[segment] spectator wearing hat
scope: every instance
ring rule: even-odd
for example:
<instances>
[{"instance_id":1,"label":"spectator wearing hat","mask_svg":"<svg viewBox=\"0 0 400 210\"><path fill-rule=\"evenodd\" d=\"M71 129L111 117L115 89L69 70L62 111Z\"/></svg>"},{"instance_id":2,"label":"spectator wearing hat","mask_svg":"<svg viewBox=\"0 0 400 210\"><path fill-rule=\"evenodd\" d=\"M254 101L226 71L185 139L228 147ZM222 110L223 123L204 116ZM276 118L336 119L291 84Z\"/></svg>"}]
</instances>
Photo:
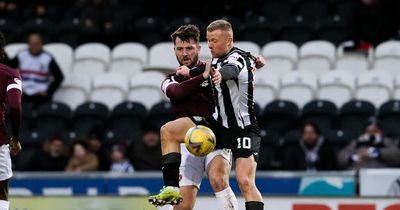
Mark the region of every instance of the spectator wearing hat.
<instances>
[{"instance_id":1,"label":"spectator wearing hat","mask_svg":"<svg viewBox=\"0 0 400 210\"><path fill-rule=\"evenodd\" d=\"M351 143L339 152L337 157L338 163L340 168L345 169L374 168L380 168L395 167L399 166L400 162L400 151L392 139L385 136L381 127L379 123L375 118L371 118L367 122L364 133L356 139L350 142Z\"/></svg>"},{"instance_id":2,"label":"spectator wearing hat","mask_svg":"<svg viewBox=\"0 0 400 210\"><path fill-rule=\"evenodd\" d=\"M111 167L110 168L110 172L116 174L130 174L134 173L134 169L130 162L126 159L125 155L125 151L123 147L118 145L114 145L112 149L111 157L112 161Z\"/></svg>"}]
</instances>

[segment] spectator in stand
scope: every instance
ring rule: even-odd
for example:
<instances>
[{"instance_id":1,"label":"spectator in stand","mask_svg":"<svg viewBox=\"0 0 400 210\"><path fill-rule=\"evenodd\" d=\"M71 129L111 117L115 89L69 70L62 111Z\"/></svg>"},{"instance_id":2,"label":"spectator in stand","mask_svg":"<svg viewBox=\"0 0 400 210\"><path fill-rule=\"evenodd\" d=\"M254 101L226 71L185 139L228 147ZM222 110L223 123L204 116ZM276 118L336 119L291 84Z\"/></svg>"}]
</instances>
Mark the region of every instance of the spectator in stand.
<instances>
[{"instance_id":1,"label":"spectator in stand","mask_svg":"<svg viewBox=\"0 0 400 210\"><path fill-rule=\"evenodd\" d=\"M118 145L114 145L112 151L111 155L112 163L110 168L110 172L114 174L133 174L134 172L133 166L131 164L125 157L125 151L123 147Z\"/></svg>"},{"instance_id":2,"label":"spectator in stand","mask_svg":"<svg viewBox=\"0 0 400 210\"><path fill-rule=\"evenodd\" d=\"M91 152L97 156L99 162L98 169L100 171L107 171L109 170L110 162L109 155L104 148L103 145L102 141L99 139L98 135L92 135L89 139L89 143L88 147L90 152Z\"/></svg>"},{"instance_id":3,"label":"spectator in stand","mask_svg":"<svg viewBox=\"0 0 400 210\"><path fill-rule=\"evenodd\" d=\"M23 102L28 103L32 103L36 107L37 107L51 99L53 94L61 84L64 78L62 73L54 58L47 52L43 50L43 45L41 37L39 34L34 33L29 36L28 43L29 48L18 53L16 57L11 62L11 66L17 69L19 69L21 74L23 87Z\"/></svg>"},{"instance_id":4,"label":"spectator in stand","mask_svg":"<svg viewBox=\"0 0 400 210\"><path fill-rule=\"evenodd\" d=\"M358 138L350 142L350 144L339 152L337 157L338 161L339 167L343 169L375 168L399 167L400 161L400 150L396 145L393 140L385 136L379 123L375 118L370 118L367 123L364 134L363 134Z\"/></svg>"},{"instance_id":5,"label":"spectator in stand","mask_svg":"<svg viewBox=\"0 0 400 210\"><path fill-rule=\"evenodd\" d=\"M284 151L284 157L283 166L285 170L297 170L310 171L331 170L335 170L336 168L335 156L334 152L328 144L321 134L319 127L313 123L308 122L302 125L302 136L298 143L296 143L293 145L289 145Z\"/></svg>"},{"instance_id":6,"label":"spectator in stand","mask_svg":"<svg viewBox=\"0 0 400 210\"><path fill-rule=\"evenodd\" d=\"M65 168L67 164L68 160L67 156L65 154L65 146L64 141L60 138L56 137L51 139L45 147L43 151L38 151L32 159L32 163L30 164L29 169L35 171L64 171Z\"/></svg>"},{"instance_id":7,"label":"spectator in stand","mask_svg":"<svg viewBox=\"0 0 400 210\"><path fill-rule=\"evenodd\" d=\"M97 157L95 155L88 151L88 147L85 141L81 140L77 140L72 144L70 152L72 156L70 157L69 162L65 170L65 171L72 172L97 171L96 170L98 169L98 165L99 165Z\"/></svg>"},{"instance_id":8,"label":"spectator in stand","mask_svg":"<svg viewBox=\"0 0 400 210\"><path fill-rule=\"evenodd\" d=\"M160 138L158 130L153 128L146 128L142 141L134 145L131 151L131 156L130 158L136 171L140 171L138 170L145 171L150 171L161 170L161 153Z\"/></svg>"}]
</instances>

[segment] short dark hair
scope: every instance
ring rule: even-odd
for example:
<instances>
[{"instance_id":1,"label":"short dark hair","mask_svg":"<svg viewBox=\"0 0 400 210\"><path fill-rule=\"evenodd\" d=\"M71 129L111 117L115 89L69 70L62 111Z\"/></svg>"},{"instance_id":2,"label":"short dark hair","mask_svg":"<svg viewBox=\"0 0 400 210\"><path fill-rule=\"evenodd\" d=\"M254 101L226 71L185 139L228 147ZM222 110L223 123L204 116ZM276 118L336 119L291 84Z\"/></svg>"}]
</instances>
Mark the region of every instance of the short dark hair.
<instances>
[{"instance_id":1,"label":"short dark hair","mask_svg":"<svg viewBox=\"0 0 400 210\"><path fill-rule=\"evenodd\" d=\"M316 123L308 121L309 122L304 122L302 126L302 127L301 131L303 134L306 127L307 126L311 126L317 135L321 135L321 131L319 127Z\"/></svg>"},{"instance_id":2,"label":"short dark hair","mask_svg":"<svg viewBox=\"0 0 400 210\"><path fill-rule=\"evenodd\" d=\"M4 47L6 43L6 40L4 35L0 30L0 63L4 60L5 54Z\"/></svg>"},{"instance_id":3,"label":"short dark hair","mask_svg":"<svg viewBox=\"0 0 400 210\"><path fill-rule=\"evenodd\" d=\"M171 34L171 38L175 45L176 43L176 38L179 37L182 41L189 42L192 38L197 44L200 40L200 31L198 27L194 25L190 24L186 25L183 25L178 28L175 32Z\"/></svg>"}]
</instances>

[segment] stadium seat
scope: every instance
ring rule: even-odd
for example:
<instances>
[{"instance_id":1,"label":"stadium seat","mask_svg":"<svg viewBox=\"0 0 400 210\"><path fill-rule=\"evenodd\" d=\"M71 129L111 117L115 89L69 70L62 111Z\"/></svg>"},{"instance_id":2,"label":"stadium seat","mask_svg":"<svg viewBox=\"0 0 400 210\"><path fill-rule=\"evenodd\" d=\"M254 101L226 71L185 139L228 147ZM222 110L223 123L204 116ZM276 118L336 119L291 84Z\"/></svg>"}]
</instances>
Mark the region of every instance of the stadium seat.
<instances>
[{"instance_id":1,"label":"stadium seat","mask_svg":"<svg viewBox=\"0 0 400 210\"><path fill-rule=\"evenodd\" d=\"M10 43L17 42L17 37L19 29L18 24L14 19L10 18L4 18L0 17L0 29L6 37L7 39L7 43Z\"/></svg>"},{"instance_id":2,"label":"stadium seat","mask_svg":"<svg viewBox=\"0 0 400 210\"><path fill-rule=\"evenodd\" d=\"M352 136L357 136L361 134L364 130L364 126L368 118L375 115L375 108L373 104L366 101L355 100L348 102L341 107L340 113L338 117L338 127L346 132L352 133Z\"/></svg>"},{"instance_id":3,"label":"stadium seat","mask_svg":"<svg viewBox=\"0 0 400 210\"><path fill-rule=\"evenodd\" d=\"M120 134L125 137L136 137L142 135L143 125L144 121L147 116L147 112L146 108L142 104L134 102L124 102L119 104L113 109L111 117L109 123L109 127L114 131Z\"/></svg>"},{"instance_id":4,"label":"stadium seat","mask_svg":"<svg viewBox=\"0 0 400 210\"><path fill-rule=\"evenodd\" d=\"M344 46L342 45L337 48L337 50L336 69L345 70L346 70L352 73L356 76L367 71L369 68L369 62L366 55L359 53L349 52L345 52L344 50Z\"/></svg>"},{"instance_id":5,"label":"stadium seat","mask_svg":"<svg viewBox=\"0 0 400 210\"><path fill-rule=\"evenodd\" d=\"M372 71L359 75L357 82L357 89L355 92L355 98L361 100L365 100L370 102L376 106L374 107L379 107L385 102L389 100L392 96L392 91L394 87L394 82L391 75L387 73L378 71Z\"/></svg>"},{"instance_id":6,"label":"stadium seat","mask_svg":"<svg viewBox=\"0 0 400 210\"><path fill-rule=\"evenodd\" d=\"M164 95L161 90L161 82L165 79L165 75L159 72L152 71L148 71L139 74L132 77L130 81L130 89L127 98L128 101L138 102L145 105L146 108L149 109L155 104L165 99Z\"/></svg>"},{"instance_id":7,"label":"stadium seat","mask_svg":"<svg viewBox=\"0 0 400 210\"><path fill-rule=\"evenodd\" d=\"M80 41L80 37L82 29L81 19L75 17L73 18L69 18L57 24L57 36L55 40L55 41L67 44L74 48L77 47Z\"/></svg>"},{"instance_id":8,"label":"stadium seat","mask_svg":"<svg viewBox=\"0 0 400 210\"><path fill-rule=\"evenodd\" d=\"M50 53L54 58L56 62L59 66L63 72L64 76L69 75L71 70L73 59L73 50L69 45L62 43L50 43L52 44L47 44L44 46L44 50Z\"/></svg>"},{"instance_id":9,"label":"stadium seat","mask_svg":"<svg viewBox=\"0 0 400 210\"><path fill-rule=\"evenodd\" d=\"M400 101L398 100L393 100L385 103L380 107L378 113L379 121L384 131L385 135L398 139L400 136L400 131L399 127L400 123Z\"/></svg>"},{"instance_id":10,"label":"stadium seat","mask_svg":"<svg viewBox=\"0 0 400 210\"><path fill-rule=\"evenodd\" d=\"M315 93L317 89L317 80L315 76L311 73L306 71L296 71L286 75L282 78L281 83L281 87L279 91L278 98L284 100L288 100L296 103L299 107L303 107L306 103L314 99Z\"/></svg>"},{"instance_id":11,"label":"stadium seat","mask_svg":"<svg viewBox=\"0 0 400 210\"><path fill-rule=\"evenodd\" d=\"M175 116L172 107L170 103L166 101L162 101L152 106L149 112L149 114L147 120L147 126L149 126L158 130L166 123L175 119Z\"/></svg>"},{"instance_id":12,"label":"stadium seat","mask_svg":"<svg viewBox=\"0 0 400 210\"><path fill-rule=\"evenodd\" d=\"M163 34L161 30L163 25L163 21L156 17L144 17L136 19L130 32L135 39L137 41L141 43L142 43L148 47L150 47L157 43L161 41L162 39Z\"/></svg>"},{"instance_id":13,"label":"stadium seat","mask_svg":"<svg viewBox=\"0 0 400 210\"><path fill-rule=\"evenodd\" d=\"M308 18L312 20L316 20L321 19L327 16L329 12L328 2L327 1L315 0L300 0L297 6L297 14Z\"/></svg>"},{"instance_id":14,"label":"stadium seat","mask_svg":"<svg viewBox=\"0 0 400 210\"><path fill-rule=\"evenodd\" d=\"M333 128L333 123L336 117L337 113L337 109L334 103L333 103L329 101L319 100L315 100L308 103L303 107L302 112L302 121L305 122L313 122L318 125L322 132L324 133Z\"/></svg>"},{"instance_id":15,"label":"stadium seat","mask_svg":"<svg viewBox=\"0 0 400 210\"><path fill-rule=\"evenodd\" d=\"M400 100L400 74L396 76L395 79L395 85L393 93L393 99Z\"/></svg>"},{"instance_id":16,"label":"stadium seat","mask_svg":"<svg viewBox=\"0 0 400 210\"><path fill-rule=\"evenodd\" d=\"M263 14L270 19L274 21L281 21L287 19L291 14L291 5L289 1L286 1L275 0L271 1L266 1L263 5L261 9L261 14Z\"/></svg>"},{"instance_id":17,"label":"stadium seat","mask_svg":"<svg viewBox=\"0 0 400 210\"><path fill-rule=\"evenodd\" d=\"M94 102L87 102L77 107L74 113L73 120L73 124L72 128L79 136L83 135L84 136L88 136L96 129L102 129L106 127L105 124L106 124L105 120L109 117L109 111L106 105Z\"/></svg>"},{"instance_id":18,"label":"stadium seat","mask_svg":"<svg viewBox=\"0 0 400 210\"><path fill-rule=\"evenodd\" d=\"M23 50L27 49L27 47L28 47L26 43L14 43L6 45L4 49L8 57L11 59L15 58L18 53Z\"/></svg>"},{"instance_id":19,"label":"stadium seat","mask_svg":"<svg viewBox=\"0 0 400 210\"><path fill-rule=\"evenodd\" d=\"M110 66L110 72L118 72L122 73L128 77L130 77L138 73L142 72L143 65L147 63L148 50L143 44L139 43L121 43L113 48L111 55L112 60Z\"/></svg>"},{"instance_id":20,"label":"stadium seat","mask_svg":"<svg viewBox=\"0 0 400 210\"><path fill-rule=\"evenodd\" d=\"M128 137L122 133L118 131L112 130L107 129L107 131L106 129L103 136L102 136L104 144L104 146L105 146L110 148L115 145L124 145L129 142L128 141L132 140L132 139L137 141L141 136L132 136L132 138ZM136 139L133 138L138 138Z\"/></svg>"},{"instance_id":21,"label":"stadium seat","mask_svg":"<svg viewBox=\"0 0 400 210\"><path fill-rule=\"evenodd\" d=\"M273 73L268 71L267 67L266 69L261 69L257 70L255 74L254 87L254 96L255 102L259 104L262 107L264 107L269 103L276 99L278 90L279 90L279 78Z\"/></svg>"},{"instance_id":22,"label":"stadium seat","mask_svg":"<svg viewBox=\"0 0 400 210\"><path fill-rule=\"evenodd\" d=\"M183 17L178 17L173 19L164 27L165 29L164 31L166 35L170 35L171 34L181 26L183 25L192 24L196 25L200 30L201 36L202 38L203 34L203 30L201 30L205 27L203 22L201 19L191 16L181 16Z\"/></svg>"},{"instance_id":23,"label":"stadium seat","mask_svg":"<svg viewBox=\"0 0 400 210\"><path fill-rule=\"evenodd\" d=\"M31 18L27 20L21 25L20 26L20 33L21 37L19 37L23 40L27 40L28 36L32 33L39 33L44 43L47 43L51 41L52 36L55 32L54 28L54 24L51 19L41 18Z\"/></svg>"},{"instance_id":24,"label":"stadium seat","mask_svg":"<svg viewBox=\"0 0 400 210\"><path fill-rule=\"evenodd\" d=\"M284 41L279 41L275 42L272 42L265 45L262 49L262 54L268 61L267 67L268 71L272 72L281 77L286 74L290 72L295 68L298 57L298 49L296 45L290 42Z\"/></svg>"},{"instance_id":25,"label":"stadium seat","mask_svg":"<svg viewBox=\"0 0 400 210\"><path fill-rule=\"evenodd\" d=\"M373 64L373 69L382 69L388 71L394 76L398 75L400 72L400 41L387 41L378 45L375 50L375 56Z\"/></svg>"},{"instance_id":26,"label":"stadium seat","mask_svg":"<svg viewBox=\"0 0 400 210\"><path fill-rule=\"evenodd\" d=\"M326 141L332 146L335 153L336 154L343 148L348 145L351 141L358 137L359 133L355 132L351 130L346 130L334 129L329 131L328 131L325 136Z\"/></svg>"},{"instance_id":27,"label":"stadium seat","mask_svg":"<svg viewBox=\"0 0 400 210\"><path fill-rule=\"evenodd\" d=\"M338 46L344 42L348 36L346 27L346 23L343 17L342 17L338 15L334 15L325 19L319 23L318 32L318 39L328 41L332 43L336 46Z\"/></svg>"},{"instance_id":28,"label":"stadium seat","mask_svg":"<svg viewBox=\"0 0 400 210\"><path fill-rule=\"evenodd\" d=\"M260 119L262 115L263 110L262 109L258 103L254 103L254 109L257 119Z\"/></svg>"},{"instance_id":29,"label":"stadium seat","mask_svg":"<svg viewBox=\"0 0 400 210\"><path fill-rule=\"evenodd\" d=\"M336 58L336 50L335 46L331 43L326 41L310 41L302 45L299 50L299 54L298 69L301 69L313 72L317 76L319 76L330 69L332 69Z\"/></svg>"},{"instance_id":30,"label":"stadium seat","mask_svg":"<svg viewBox=\"0 0 400 210\"><path fill-rule=\"evenodd\" d=\"M288 101L281 100L277 100L267 105L264 109L264 113L260 121L260 125L268 131L272 131L276 132L280 135L284 134L291 129L296 125L299 113L299 108L295 103Z\"/></svg>"},{"instance_id":31,"label":"stadium seat","mask_svg":"<svg viewBox=\"0 0 400 210\"><path fill-rule=\"evenodd\" d=\"M127 76L117 72L110 72L108 73L100 74L93 78L93 89L90 95L90 101L97 102L105 104L111 110L118 104L124 100L129 88Z\"/></svg>"},{"instance_id":32,"label":"stadium seat","mask_svg":"<svg viewBox=\"0 0 400 210\"><path fill-rule=\"evenodd\" d=\"M262 129L260 133L261 135L261 146L260 148L258 161L257 168L261 170L278 170L281 164L278 157L279 155L279 146L280 146L278 133L275 132L271 130L268 130Z\"/></svg>"},{"instance_id":33,"label":"stadium seat","mask_svg":"<svg viewBox=\"0 0 400 210\"><path fill-rule=\"evenodd\" d=\"M147 70L158 70L163 72L170 73L175 71L179 65L176 58L174 51L174 44L171 42L164 42L156 44L150 48L149 53L149 65L145 66L144 69Z\"/></svg>"},{"instance_id":34,"label":"stadium seat","mask_svg":"<svg viewBox=\"0 0 400 210\"><path fill-rule=\"evenodd\" d=\"M206 61L207 59L211 59L212 57L211 53L208 47L208 43L206 42L200 42L201 49L199 55L199 59L203 61Z\"/></svg>"},{"instance_id":35,"label":"stadium seat","mask_svg":"<svg viewBox=\"0 0 400 210\"><path fill-rule=\"evenodd\" d=\"M46 132L51 136L60 135L67 129L69 121L72 115L71 109L66 104L55 102L50 102L40 106L38 109L36 119L35 117L34 129Z\"/></svg>"},{"instance_id":36,"label":"stadium seat","mask_svg":"<svg viewBox=\"0 0 400 210\"><path fill-rule=\"evenodd\" d=\"M312 27L312 23L308 20L305 18L301 16L294 16L296 17L291 17L283 26L278 36L279 40L286 40L292 42L298 46L300 46L306 42L311 40L313 36Z\"/></svg>"},{"instance_id":37,"label":"stadium seat","mask_svg":"<svg viewBox=\"0 0 400 210\"><path fill-rule=\"evenodd\" d=\"M110 62L110 49L106 45L99 43L86 43L76 48L75 53L75 57L73 65L72 72L82 74L86 74L92 77L106 71Z\"/></svg>"},{"instance_id":38,"label":"stadium seat","mask_svg":"<svg viewBox=\"0 0 400 210\"><path fill-rule=\"evenodd\" d=\"M247 52L249 52L253 55L256 56L260 54L260 48L256 43L249 41L238 41L234 43L234 46Z\"/></svg>"},{"instance_id":39,"label":"stadium seat","mask_svg":"<svg viewBox=\"0 0 400 210\"><path fill-rule=\"evenodd\" d=\"M91 80L88 75L82 74L84 75L78 74L69 74L71 75L66 75L66 76L61 86L55 93L53 96L53 101L57 102L61 102L67 104L70 108L74 110L77 106L87 101L91 90Z\"/></svg>"},{"instance_id":40,"label":"stadium seat","mask_svg":"<svg viewBox=\"0 0 400 210\"><path fill-rule=\"evenodd\" d=\"M319 81L319 88L317 92L317 98L321 100L325 100L333 102L337 107L341 107L345 103L353 98L353 92L356 86L355 78L354 75L346 71L334 70L336 71L331 71L322 75Z\"/></svg>"},{"instance_id":41,"label":"stadium seat","mask_svg":"<svg viewBox=\"0 0 400 210\"><path fill-rule=\"evenodd\" d=\"M256 16L246 20L244 24L246 31L243 35L243 40L246 40L251 41L259 45L259 46L263 46L267 43L273 41L274 37L275 29L271 26L272 22L273 21L267 20L268 19L264 16Z\"/></svg>"}]
</instances>

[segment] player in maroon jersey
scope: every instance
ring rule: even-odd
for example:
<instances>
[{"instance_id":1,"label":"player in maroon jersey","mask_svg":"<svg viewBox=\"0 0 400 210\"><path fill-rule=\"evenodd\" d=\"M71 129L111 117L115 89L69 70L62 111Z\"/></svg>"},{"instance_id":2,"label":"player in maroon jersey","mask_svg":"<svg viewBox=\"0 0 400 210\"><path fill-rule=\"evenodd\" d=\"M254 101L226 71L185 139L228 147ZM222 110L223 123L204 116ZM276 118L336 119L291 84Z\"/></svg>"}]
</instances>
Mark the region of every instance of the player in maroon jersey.
<instances>
[{"instance_id":1,"label":"player in maroon jersey","mask_svg":"<svg viewBox=\"0 0 400 210\"><path fill-rule=\"evenodd\" d=\"M12 69L7 66L2 64L3 59L5 55L4 51L5 39L4 35L0 31L0 210L9 210L8 192L9 180L12 175L11 161L10 154L17 155L21 150L21 146L19 142L19 131L21 116L21 95L22 91L20 74L16 70ZM7 140L5 121L5 105L8 105L10 112L12 132L12 136L10 141Z\"/></svg>"}]
</instances>

